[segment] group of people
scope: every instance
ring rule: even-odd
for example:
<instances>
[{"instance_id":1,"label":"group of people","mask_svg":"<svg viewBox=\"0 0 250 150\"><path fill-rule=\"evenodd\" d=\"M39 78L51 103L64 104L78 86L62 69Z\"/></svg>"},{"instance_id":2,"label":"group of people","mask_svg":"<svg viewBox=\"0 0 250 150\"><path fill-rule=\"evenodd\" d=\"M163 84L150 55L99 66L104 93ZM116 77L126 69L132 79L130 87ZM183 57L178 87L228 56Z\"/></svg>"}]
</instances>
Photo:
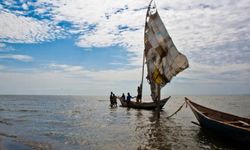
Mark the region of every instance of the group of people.
<instances>
[{"instance_id":1,"label":"group of people","mask_svg":"<svg viewBox=\"0 0 250 150\"><path fill-rule=\"evenodd\" d=\"M136 101L137 103L141 103L142 102L141 98L142 100L142 85L141 85L137 87L137 96L133 97L131 96L129 92L128 91L126 98L124 92L120 98L122 101L126 101L128 105L131 101L131 99L132 99L136 97ZM111 91L110 98L110 106L112 107L116 107L117 105L117 96L112 92Z\"/></svg>"},{"instance_id":2,"label":"group of people","mask_svg":"<svg viewBox=\"0 0 250 150\"><path fill-rule=\"evenodd\" d=\"M131 96L129 92L128 91L127 96L125 99L125 94L123 93L121 97L122 102L123 101L127 101L125 102L129 103L131 102L131 99L135 98Z\"/></svg>"}]
</instances>

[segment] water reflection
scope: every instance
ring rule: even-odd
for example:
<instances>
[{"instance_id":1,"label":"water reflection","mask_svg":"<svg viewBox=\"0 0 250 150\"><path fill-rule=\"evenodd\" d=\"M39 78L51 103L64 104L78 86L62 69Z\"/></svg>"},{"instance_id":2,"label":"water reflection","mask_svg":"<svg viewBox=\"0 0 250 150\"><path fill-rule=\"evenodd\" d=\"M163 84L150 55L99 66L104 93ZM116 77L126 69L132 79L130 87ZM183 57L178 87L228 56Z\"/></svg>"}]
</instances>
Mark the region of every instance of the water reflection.
<instances>
[{"instance_id":1,"label":"water reflection","mask_svg":"<svg viewBox=\"0 0 250 150\"><path fill-rule=\"evenodd\" d=\"M154 111L152 111L148 112L148 119L146 120L141 119L146 111L145 111L142 113L139 109L136 114L137 120L139 123L137 124L136 131L138 135L138 140L142 141L137 148L138 149L171 149L171 142L169 142L169 136L168 138L171 129L172 128L167 125L172 124L171 126L175 126L171 121L167 120L163 117L159 117L159 116L158 112ZM160 115L164 115L165 112L163 110ZM144 140L141 139L146 139Z\"/></svg>"},{"instance_id":2,"label":"water reflection","mask_svg":"<svg viewBox=\"0 0 250 150\"><path fill-rule=\"evenodd\" d=\"M151 149L171 149L171 144L168 142L167 133L169 133L169 126L168 128L167 123L168 121L163 118L165 117L159 117L159 113L157 111L153 111L152 113L152 117L150 119L151 124L149 131L148 129L148 134L150 137L150 139L148 139L148 143L149 144L145 145Z\"/></svg>"}]
</instances>

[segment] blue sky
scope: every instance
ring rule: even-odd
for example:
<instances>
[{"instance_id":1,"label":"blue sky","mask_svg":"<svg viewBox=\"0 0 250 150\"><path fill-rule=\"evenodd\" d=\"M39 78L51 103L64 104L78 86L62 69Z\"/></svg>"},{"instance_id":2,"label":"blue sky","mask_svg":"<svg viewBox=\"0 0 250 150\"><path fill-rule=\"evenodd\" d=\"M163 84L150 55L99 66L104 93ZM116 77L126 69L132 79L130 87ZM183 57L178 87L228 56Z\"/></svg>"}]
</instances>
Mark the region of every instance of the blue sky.
<instances>
[{"instance_id":1,"label":"blue sky","mask_svg":"<svg viewBox=\"0 0 250 150\"><path fill-rule=\"evenodd\" d=\"M142 53L144 48L143 39L144 20L147 6L150 1L146 0L135 1L131 0L107 0L100 2L100 0L68 0L64 1L50 0L0 0L0 94L49 94L108 95L111 90L118 94L128 91L135 95L137 86L140 82L141 74ZM204 0L196 1L192 0L182 1L161 0L155 2L164 23L178 50L187 56L190 64L189 68L175 77L163 90L163 95L201 95L250 94L250 5L248 0L223 0L219 1L213 0ZM144 88L145 96L150 94L148 85L145 81Z\"/></svg>"},{"instance_id":2,"label":"blue sky","mask_svg":"<svg viewBox=\"0 0 250 150\"><path fill-rule=\"evenodd\" d=\"M58 39L58 40L46 42L39 43L19 44L10 44L15 51L11 52L12 55L22 55L29 56L33 59L25 61L15 60L9 58L5 59L1 59L0 61L4 64L8 63L10 70L13 70L26 68L30 68L30 69L38 67L40 68L44 65L52 63L72 65L72 66L79 65L83 66L89 70L97 70L114 69L125 66L123 64L129 63L127 58L129 54L123 47L116 46L100 47L82 48L75 45L73 39ZM3 56L10 52L2 52Z\"/></svg>"}]
</instances>

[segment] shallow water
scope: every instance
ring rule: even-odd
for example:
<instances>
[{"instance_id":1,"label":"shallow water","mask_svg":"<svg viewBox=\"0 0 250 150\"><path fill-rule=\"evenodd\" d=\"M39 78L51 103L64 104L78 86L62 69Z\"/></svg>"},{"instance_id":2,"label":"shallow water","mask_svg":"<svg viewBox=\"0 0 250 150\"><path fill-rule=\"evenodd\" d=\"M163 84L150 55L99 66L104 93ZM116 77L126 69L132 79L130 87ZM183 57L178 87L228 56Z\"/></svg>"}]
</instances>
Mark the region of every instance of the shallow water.
<instances>
[{"instance_id":1,"label":"shallow water","mask_svg":"<svg viewBox=\"0 0 250 150\"><path fill-rule=\"evenodd\" d=\"M173 96L164 107L163 111L160 112L160 120L154 111L130 109L119 107L110 109L108 97L65 96L11 96L0 96L0 149L66 149L158 149L237 149L239 145L235 145L217 137L191 123L192 120L197 122L190 108L183 107L181 111L170 119L166 118L171 114L184 102L184 98L180 96ZM241 116L250 118L250 96L190 96L189 98L202 105ZM144 99L149 100L149 98Z\"/></svg>"}]
</instances>

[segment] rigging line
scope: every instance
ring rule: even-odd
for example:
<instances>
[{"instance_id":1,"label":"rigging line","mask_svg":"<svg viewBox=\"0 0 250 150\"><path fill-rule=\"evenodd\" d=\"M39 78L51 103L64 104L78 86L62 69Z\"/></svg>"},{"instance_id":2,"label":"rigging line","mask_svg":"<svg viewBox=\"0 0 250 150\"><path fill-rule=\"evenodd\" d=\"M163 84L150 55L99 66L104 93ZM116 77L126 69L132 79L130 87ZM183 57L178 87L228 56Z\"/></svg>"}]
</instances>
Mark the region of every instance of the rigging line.
<instances>
[{"instance_id":1,"label":"rigging line","mask_svg":"<svg viewBox=\"0 0 250 150\"><path fill-rule=\"evenodd\" d=\"M185 101L174 113L167 117L166 118L168 119L175 115L176 114L181 110L185 103L186 105L186 103Z\"/></svg>"}]
</instances>

